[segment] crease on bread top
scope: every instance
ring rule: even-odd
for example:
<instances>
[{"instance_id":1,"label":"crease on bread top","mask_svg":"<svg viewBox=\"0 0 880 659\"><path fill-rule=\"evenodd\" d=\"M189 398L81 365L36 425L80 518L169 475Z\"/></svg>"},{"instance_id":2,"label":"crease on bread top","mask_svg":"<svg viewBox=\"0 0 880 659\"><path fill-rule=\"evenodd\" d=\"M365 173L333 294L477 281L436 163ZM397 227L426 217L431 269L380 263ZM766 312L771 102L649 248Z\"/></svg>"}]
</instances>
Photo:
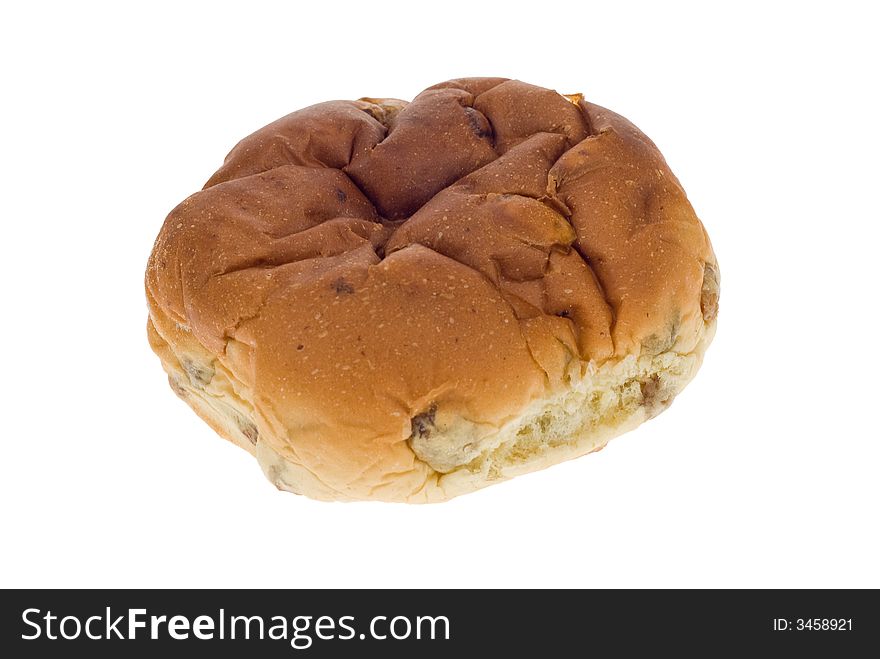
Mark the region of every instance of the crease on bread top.
<instances>
[{"instance_id":1,"label":"crease on bread top","mask_svg":"<svg viewBox=\"0 0 880 659\"><path fill-rule=\"evenodd\" d=\"M582 99L512 80L472 77L434 85L410 102L372 98L324 103L288 115L239 142L205 186L170 212L157 239L146 272L149 342L162 361L173 389L219 433L255 455L268 478L280 488L324 500L440 501L601 448L610 439L662 411L695 374L715 330L720 272L706 232L656 146L624 118Z\"/></svg>"}]
</instances>

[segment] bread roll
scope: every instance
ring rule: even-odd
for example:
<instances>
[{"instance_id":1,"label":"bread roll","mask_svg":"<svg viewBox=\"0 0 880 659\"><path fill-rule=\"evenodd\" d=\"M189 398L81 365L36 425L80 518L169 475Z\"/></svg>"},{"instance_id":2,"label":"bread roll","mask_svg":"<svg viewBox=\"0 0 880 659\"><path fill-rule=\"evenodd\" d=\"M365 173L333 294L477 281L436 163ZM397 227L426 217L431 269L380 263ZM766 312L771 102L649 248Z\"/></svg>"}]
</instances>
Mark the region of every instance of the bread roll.
<instances>
[{"instance_id":1,"label":"bread roll","mask_svg":"<svg viewBox=\"0 0 880 659\"><path fill-rule=\"evenodd\" d=\"M663 411L695 374L715 331L720 273L710 243L681 186L654 144L624 117L574 96L499 77L450 80L427 89L411 101L368 98L319 104L287 115L240 141L205 186L170 212L157 238L146 271L149 341L168 375L172 389L218 433L254 455L265 474L278 488L318 499L438 502L602 448L609 440Z\"/></svg>"}]
</instances>

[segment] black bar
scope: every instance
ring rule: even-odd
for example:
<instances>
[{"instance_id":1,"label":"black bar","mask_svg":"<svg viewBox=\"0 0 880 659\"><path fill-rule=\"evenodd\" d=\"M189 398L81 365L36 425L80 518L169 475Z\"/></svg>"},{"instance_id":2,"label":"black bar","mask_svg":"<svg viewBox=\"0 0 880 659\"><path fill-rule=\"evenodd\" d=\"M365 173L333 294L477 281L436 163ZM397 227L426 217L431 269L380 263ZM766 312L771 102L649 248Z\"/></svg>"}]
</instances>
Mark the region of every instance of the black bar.
<instances>
[{"instance_id":1,"label":"black bar","mask_svg":"<svg viewBox=\"0 0 880 659\"><path fill-rule=\"evenodd\" d=\"M779 656L867 656L864 650L880 648L880 598L875 590L473 590L0 590L0 648L4 657L61 657L80 651L91 657L148 656L193 658L195 652L235 652L239 656L280 657L340 657L353 656L414 657L468 656L478 651L491 651L493 656L588 656L600 651L616 656L710 656L763 652ZM182 616L173 631L187 640L172 639L167 623L174 616ZM119 640L118 635L128 636L131 618L146 625L134 628L135 639ZM92 617L88 631L94 636L112 636L111 640L86 639L86 622ZM252 637L260 634L261 623L264 640L242 638L246 625ZM62 632L77 639L61 639L61 619L69 615ZM211 640L196 638L194 625L203 615L197 631ZM270 640L270 628L287 637ZM246 623L232 616L259 617ZM144 609L144 613L130 614L130 609ZM150 638L155 623L156 640ZM232 624L237 638L230 638ZM290 646L295 635L298 648ZM39 634L33 641L22 638Z\"/></svg>"}]
</instances>

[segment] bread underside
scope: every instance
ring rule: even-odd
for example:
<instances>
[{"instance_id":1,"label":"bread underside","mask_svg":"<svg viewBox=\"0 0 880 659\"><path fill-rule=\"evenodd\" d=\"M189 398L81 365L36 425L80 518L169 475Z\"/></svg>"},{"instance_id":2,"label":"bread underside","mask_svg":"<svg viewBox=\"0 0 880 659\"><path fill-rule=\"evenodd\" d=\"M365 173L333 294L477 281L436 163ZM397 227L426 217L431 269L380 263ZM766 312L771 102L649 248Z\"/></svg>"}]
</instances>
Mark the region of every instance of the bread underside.
<instances>
[{"instance_id":1,"label":"bread underside","mask_svg":"<svg viewBox=\"0 0 880 659\"><path fill-rule=\"evenodd\" d=\"M327 501L350 501L364 498L411 503L438 502L602 449L613 438L631 430L668 408L696 373L715 331L715 320L706 324L692 352L685 354L669 350L654 354L631 355L597 366L592 363L572 362L566 377L568 388L532 402L520 414L475 441L467 421L447 423L444 428L435 427L430 410L412 419L412 434L406 440L426 473L417 487L403 490L396 486L400 475L375 485L366 495L352 496L321 481L318 476L275 448L280 442L265 441L274 424L255 408L253 395L221 358L214 358L206 349L201 353L191 340L179 351L151 320L148 328L153 349L159 354L173 390L220 435L256 456L265 476L279 489ZM175 334L188 331L177 325Z\"/></svg>"}]
</instances>

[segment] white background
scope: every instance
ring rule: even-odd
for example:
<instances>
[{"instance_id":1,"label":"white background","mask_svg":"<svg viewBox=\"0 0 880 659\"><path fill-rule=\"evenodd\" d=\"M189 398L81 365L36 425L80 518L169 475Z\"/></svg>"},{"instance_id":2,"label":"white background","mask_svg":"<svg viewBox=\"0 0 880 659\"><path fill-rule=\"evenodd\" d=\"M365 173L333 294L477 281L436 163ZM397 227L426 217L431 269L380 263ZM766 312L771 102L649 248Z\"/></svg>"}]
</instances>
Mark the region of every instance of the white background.
<instances>
[{"instance_id":1,"label":"white background","mask_svg":"<svg viewBox=\"0 0 880 659\"><path fill-rule=\"evenodd\" d=\"M878 176L880 172L877 23L865 3L684 4L417 2L400 3L146 3L138 10L121 3L5 3L0 18L2 180L2 421L0 425L0 586L567 587L880 587L877 312ZM166 212L201 186L238 139L281 115L321 100L367 96L411 97L435 82L468 75L508 76L570 93L578 92L629 117L657 142L710 232L722 268L720 329L698 377L667 412L596 454L439 505L326 504L275 491L249 455L219 438L173 395L146 339L142 271Z\"/></svg>"}]
</instances>

